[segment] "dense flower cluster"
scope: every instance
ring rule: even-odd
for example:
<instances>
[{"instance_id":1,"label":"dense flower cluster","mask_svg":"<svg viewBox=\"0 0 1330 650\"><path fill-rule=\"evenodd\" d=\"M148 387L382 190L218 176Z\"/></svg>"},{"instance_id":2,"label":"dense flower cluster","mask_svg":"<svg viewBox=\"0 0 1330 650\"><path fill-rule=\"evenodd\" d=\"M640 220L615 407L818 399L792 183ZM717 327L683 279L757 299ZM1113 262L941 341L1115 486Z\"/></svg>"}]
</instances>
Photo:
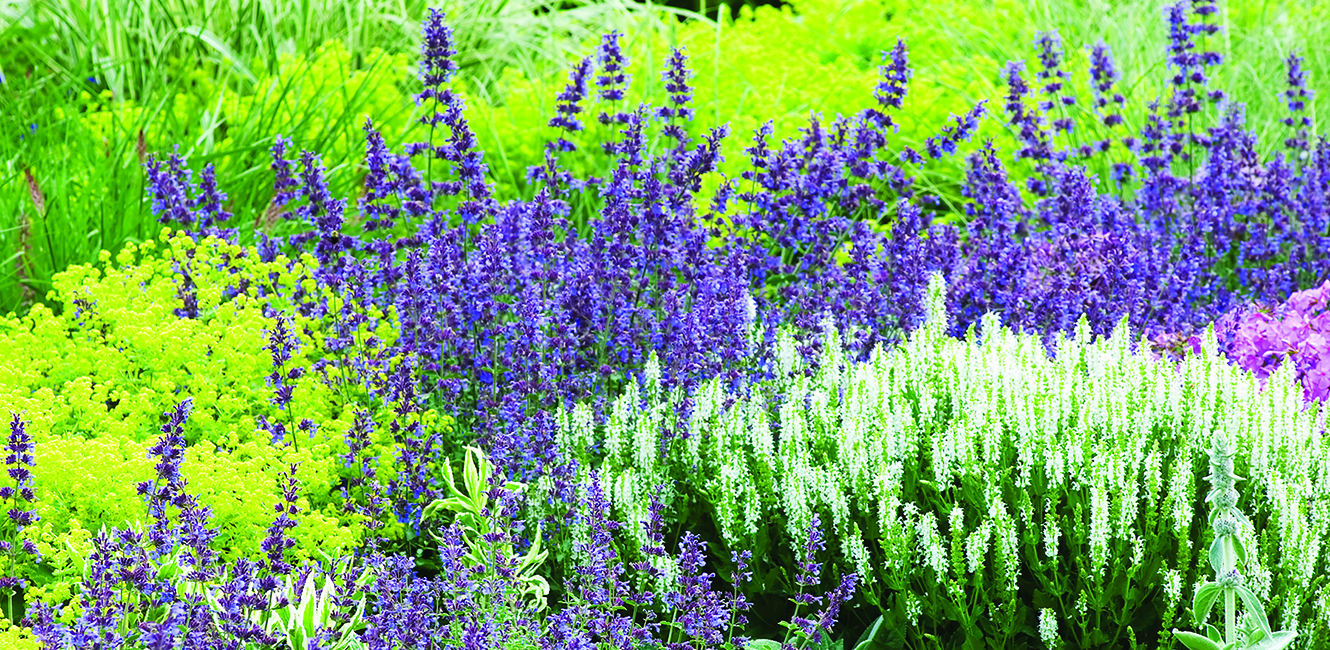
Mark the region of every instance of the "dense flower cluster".
<instances>
[{"instance_id":1,"label":"dense flower cluster","mask_svg":"<svg viewBox=\"0 0 1330 650\"><path fill-rule=\"evenodd\" d=\"M1324 197L1330 189L1330 142L1305 142L1305 83L1296 57L1288 62L1293 158L1260 159L1239 107L1208 88L1207 70L1220 60L1197 40L1214 33L1212 2L1193 0L1170 7L1169 96L1157 100L1138 137L1121 138L1136 160L1112 166L1121 194L1108 194L1083 162L1112 148L1110 140L1075 146L1074 96L1057 32L1040 32L1035 42L1040 68L1029 82L1023 61L1007 65L1005 111L1033 173L1020 187L991 145L968 158L963 224L937 225L912 176L926 157L889 140L890 110L901 108L911 74L904 42L885 54L877 107L829 119L815 113L797 137L773 143L770 123L753 134L742 176L721 179L709 203L696 196L724 158L725 126L695 141L679 123L693 118L686 53L672 50L662 72L669 105L632 104L627 95L626 59L618 31L605 35L594 54L575 65L549 124L560 133L531 172L532 197L501 204L494 200L460 94L449 87L457 68L452 33L435 10L424 21L419 101L431 138L393 154L370 122L365 122L367 178L356 216L330 192L320 156L306 150L293 159L281 137L272 148L275 183L271 213L297 219L306 230L283 240L264 236L257 251L267 261L283 250L315 268L315 283L288 296L296 314L271 314L272 402L289 414L295 347L290 322L321 318L320 359L313 367L349 405L352 395L393 406L394 474L380 485L363 452L375 424L357 412L342 462L362 469L354 488L378 514L389 509L410 537L420 538L425 505L442 496L433 468L446 461L446 434L422 423L429 408L451 410L509 478L544 481L552 500L567 506L552 528L578 535L565 606L548 618L541 648L632 647L653 637L671 650L716 645L746 607L736 588L751 558L735 555L732 595L713 590L701 537L682 535L677 558L665 555L658 503L647 515L645 561L632 564L661 593L631 588L613 541L624 525L612 519L606 487L562 452L554 413L590 403L592 422L605 422L612 399L638 386L685 397L659 433L666 439L693 440L694 390L717 379L735 396L800 361L809 369L867 359L925 322L924 288L933 271L946 276L950 334L959 337L994 311L1005 325L1042 336L1048 350L1083 317L1101 338L1125 319L1136 332L1184 340L1249 301L1277 301L1323 276L1330 245ZM153 565L175 557L192 583L227 579L232 597L294 572L302 585L314 569L287 566L283 554L296 509L291 474L260 564L222 567L209 550L208 511L182 491L183 428L192 404L186 399L169 415L156 448L158 479L139 486L153 520L146 534L122 530L99 536L82 616L74 632L40 612L38 629L58 648L111 639L125 613L108 585L128 584L152 597L139 615L163 614L137 627L146 635L198 631L194 647L223 647L207 621L229 619L155 575ZM494 550L519 541L498 525L483 537L493 556L483 569L465 565L465 538L455 526L445 531L439 580L415 577L411 559L368 550L363 558L378 580L360 638L373 648L423 643L434 635L476 649L539 630L515 590L516 559ZM1240 361L1263 373L1276 356L1291 358L1311 395L1326 390L1325 286L1316 294L1299 293L1276 315L1251 315L1233 336ZM157 217L201 234L220 234L223 198L209 170L195 189L180 157L147 161ZM599 122L615 136L600 146L614 159L604 177L580 176L559 155L575 153L587 102L600 102ZM1113 56L1101 43L1090 52L1094 109L1109 129L1122 125ZM820 518L813 512L796 579L796 607L820 606ZM816 644L857 587L852 573L828 596L824 610L792 619L789 634ZM987 106L982 101L925 143L928 159L950 156L975 132ZM190 265L178 264L182 318L201 317ZM480 592L516 617L501 621L466 616ZM640 620L629 608L647 604L670 614L673 625ZM291 426L313 434L313 422L259 423L280 443ZM843 333L844 360L825 342ZM495 518L512 519L516 505L507 500ZM791 332L793 346L777 345L780 331ZM1196 127L1213 104L1213 126ZM396 327L388 340L377 335L385 322Z\"/></svg>"},{"instance_id":2,"label":"dense flower cluster","mask_svg":"<svg viewBox=\"0 0 1330 650\"><path fill-rule=\"evenodd\" d=\"M1239 319L1233 332L1233 341L1226 352L1239 366L1256 374L1263 381L1284 363L1292 364L1308 401L1330 402L1330 280L1319 287L1295 293L1271 312L1252 310Z\"/></svg>"}]
</instances>

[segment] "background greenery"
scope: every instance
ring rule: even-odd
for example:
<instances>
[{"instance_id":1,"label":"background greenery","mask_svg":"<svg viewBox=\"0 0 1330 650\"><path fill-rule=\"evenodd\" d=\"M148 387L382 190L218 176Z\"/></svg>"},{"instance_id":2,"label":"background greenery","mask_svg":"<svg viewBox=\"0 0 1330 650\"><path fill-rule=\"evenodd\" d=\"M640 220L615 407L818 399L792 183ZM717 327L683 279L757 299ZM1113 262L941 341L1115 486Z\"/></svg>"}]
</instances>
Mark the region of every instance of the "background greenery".
<instances>
[{"instance_id":1,"label":"background greenery","mask_svg":"<svg viewBox=\"0 0 1330 650\"><path fill-rule=\"evenodd\" d=\"M419 19L427 4L416 0L376 1L167 0L84 3L7 0L0 4L0 132L0 311L45 299L53 272L147 237L154 229L144 197L141 153L167 154L177 143L196 169L214 163L244 240L258 223L271 195L267 150L278 133L324 155L335 194L353 194L363 175L362 123L371 116L393 146L409 140ZM655 99L662 60L674 44L687 48L696 77L694 137L723 122L732 127L722 171L734 175L755 127L771 119L777 139L797 134L813 110L829 119L872 105L881 51L905 38L914 72L897 144L915 146L981 99L998 112L1004 90L999 71L1007 60L1033 58L1033 38L1040 29L1059 29L1082 101L1070 111L1089 111L1084 46L1104 39L1112 48L1122 72L1128 126L1138 125L1147 103L1158 95L1167 35L1162 0L936 0L800 0L780 8L731 3L737 12L714 22L686 9L717 9L685 1L666 6L611 0L440 2L456 30L468 111L503 199L525 194L524 169L538 161L553 103L571 63L592 51L599 34L612 28L626 32L634 89L628 100ZM1248 104L1248 121L1268 153L1282 141L1284 56L1326 29L1330 8L1311 0L1224 3L1218 18L1226 30L1208 46L1226 55L1215 82ZM959 157L916 170L921 188L942 198L941 212L955 212L964 159ZM1304 50L1311 88L1324 96L1328 55L1320 48ZM971 149L990 136L1008 153L1014 144L999 116L987 118ZM586 146L574 165L593 173L609 164L602 153ZM1319 124L1326 115L1326 103L1313 100L1309 108ZM591 129L582 141L595 143L604 134ZM1082 130L1076 138L1101 137Z\"/></svg>"}]
</instances>

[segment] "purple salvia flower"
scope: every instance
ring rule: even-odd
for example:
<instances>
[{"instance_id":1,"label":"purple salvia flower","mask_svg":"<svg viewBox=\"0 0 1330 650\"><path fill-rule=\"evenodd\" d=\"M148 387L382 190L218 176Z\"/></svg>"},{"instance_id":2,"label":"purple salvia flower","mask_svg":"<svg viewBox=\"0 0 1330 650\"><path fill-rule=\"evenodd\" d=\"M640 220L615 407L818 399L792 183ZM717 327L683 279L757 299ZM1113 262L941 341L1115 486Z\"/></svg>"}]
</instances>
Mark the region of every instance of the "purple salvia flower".
<instances>
[{"instance_id":1,"label":"purple salvia flower","mask_svg":"<svg viewBox=\"0 0 1330 650\"><path fill-rule=\"evenodd\" d=\"M173 540L173 529L166 512L167 505L177 502L185 483L180 471L180 466L183 462L186 443L183 433L183 426L192 411L192 398L187 398L179 403L169 414L168 422L161 427L162 435L148 453L149 458L155 457L159 459L155 467L157 479L137 483L137 494L147 497L148 512L153 521L148 531L148 537L154 549L154 558L160 558L168 552Z\"/></svg>"},{"instance_id":2,"label":"purple salvia flower","mask_svg":"<svg viewBox=\"0 0 1330 650\"><path fill-rule=\"evenodd\" d=\"M584 127L577 115L583 111L582 103L586 97L592 64L591 56L579 61L570 72L568 83L560 94L556 98L556 116L549 121L548 126L559 128L564 133L554 142L546 144L547 148L568 152L576 151L576 146L566 138L573 133L582 131Z\"/></svg>"},{"instance_id":3,"label":"purple salvia flower","mask_svg":"<svg viewBox=\"0 0 1330 650\"><path fill-rule=\"evenodd\" d=\"M977 130L980 118L985 114L987 100L982 100L963 116L952 115L953 124L945 126L940 135L929 137L926 142L926 149L930 157L936 160L946 155L954 154L959 143L964 140L969 140Z\"/></svg>"},{"instance_id":4,"label":"purple salvia flower","mask_svg":"<svg viewBox=\"0 0 1330 650\"><path fill-rule=\"evenodd\" d=\"M218 189L213 164L209 163L203 169L197 196L192 206L198 218L200 231L209 234L216 234L215 225L228 220L232 215L224 210L223 203L228 199L227 195Z\"/></svg>"},{"instance_id":5,"label":"purple salvia flower","mask_svg":"<svg viewBox=\"0 0 1330 650\"><path fill-rule=\"evenodd\" d=\"M912 71L908 63L908 52L905 42L898 38L897 43L890 52L884 50L881 54L884 64L877 67L882 80L876 86L874 95L879 106L885 109L900 109L903 105ZM899 125L894 123L890 116L874 108L864 110L865 117L875 125L878 130L884 130L890 126L894 132L898 131Z\"/></svg>"},{"instance_id":6,"label":"purple salvia flower","mask_svg":"<svg viewBox=\"0 0 1330 650\"><path fill-rule=\"evenodd\" d=\"M405 151L409 157L428 152L431 159L447 160L457 165L458 181L435 181L431 169L429 191L431 195L456 195L465 190L470 198L457 207L466 223L473 224L492 210L491 188L485 178L487 167L483 160L483 152L476 150L477 141L464 116L464 100L447 86L459 68L453 58L457 53L451 28L444 23L444 13L432 7L424 22L420 77L425 87L415 98L419 106L430 100L434 109L418 120L433 131L440 123L448 127L449 136L445 144L436 146L431 141L408 144Z\"/></svg>"},{"instance_id":7,"label":"purple salvia flower","mask_svg":"<svg viewBox=\"0 0 1330 650\"><path fill-rule=\"evenodd\" d=\"M1117 70L1109 47L1102 40L1092 47L1087 46L1090 52L1091 91L1094 97L1094 110L1106 127L1110 130L1123 123L1122 110L1126 100L1121 93L1115 91L1114 86L1120 79L1120 74ZM1107 152L1111 147L1113 138L1105 138L1097 142L1083 146L1080 157L1087 158L1097 153ZM1120 185L1126 180L1126 176L1130 171L1129 163L1113 163L1112 177Z\"/></svg>"},{"instance_id":8,"label":"purple salvia flower","mask_svg":"<svg viewBox=\"0 0 1330 650\"><path fill-rule=\"evenodd\" d=\"M694 115L694 110L686 106L692 98L692 90L687 83L692 74L687 67L687 55L678 47L672 49L666 63L666 69L661 73L671 106L663 106L657 110L657 116L666 119L671 119L671 124L666 129L666 134L682 144L686 137L681 126L674 125L672 121L675 117L690 121Z\"/></svg>"},{"instance_id":9,"label":"purple salvia flower","mask_svg":"<svg viewBox=\"0 0 1330 650\"><path fill-rule=\"evenodd\" d=\"M285 531L298 525L293 518L298 512L296 501L298 497L299 482L294 477L298 464L291 464L286 473L279 476L279 484L284 481L283 501L274 505L274 510L277 516L273 524L267 529L267 537L261 542L261 548L267 555L266 569L274 575L289 575L293 568L285 559L285 552L296 545L295 540L287 538Z\"/></svg>"},{"instance_id":10,"label":"purple salvia flower","mask_svg":"<svg viewBox=\"0 0 1330 650\"><path fill-rule=\"evenodd\" d=\"M264 331L267 342L262 348L271 354L273 372L266 377L267 384L274 390L274 396L268 401L282 410L289 408L295 386L294 382L304 375L304 368L298 367L286 368L300 348L299 336L289 328L286 317L280 315L275 321L272 328Z\"/></svg>"},{"instance_id":11,"label":"purple salvia flower","mask_svg":"<svg viewBox=\"0 0 1330 650\"><path fill-rule=\"evenodd\" d=\"M817 552L825 550L825 539L821 527L820 516L815 511L808 526L808 536L807 541L802 547L803 555L798 564L798 570L795 583L801 587L811 587L819 584L822 564L815 561ZM800 601L810 603L815 601ZM804 595L810 598L814 598L809 595ZM821 599L816 599L818 603Z\"/></svg>"},{"instance_id":12,"label":"purple salvia flower","mask_svg":"<svg viewBox=\"0 0 1330 650\"><path fill-rule=\"evenodd\" d=\"M1037 32L1035 43L1042 68L1035 76L1044 83L1040 90L1043 94L1049 95L1050 99L1040 104L1040 109L1046 112L1052 109L1061 95L1060 102L1067 105L1074 104L1074 97L1062 96L1063 87L1070 77L1070 73L1062 69L1064 54L1061 38L1057 31Z\"/></svg>"},{"instance_id":13,"label":"purple salvia flower","mask_svg":"<svg viewBox=\"0 0 1330 650\"><path fill-rule=\"evenodd\" d=\"M596 79L595 84L599 90L599 97L605 101L616 103L624 99L624 89L630 78L624 71L628 63L622 52L620 40L624 35L616 30L603 35L601 43L596 52L596 60L601 73ZM603 124L622 124L627 122L629 115L625 113L612 114L602 111L597 118Z\"/></svg>"},{"instance_id":14,"label":"purple salvia flower","mask_svg":"<svg viewBox=\"0 0 1330 650\"><path fill-rule=\"evenodd\" d=\"M370 231L392 228L401 212L401 207L390 205L386 200L398 196L399 184L393 180L391 171L394 155L389 151L381 133L375 128L371 120L367 117L363 129L366 135L366 165L368 169L365 179L365 195L359 199L358 207L366 217L365 230Z\"/></svg>"},{"instance_id":15,"label":"purple salvia flower","mask_svg":"<svg viewBox=\"0 0 1330 650\"><path fill-rule=\"evenodd\" d=\"M195 214L190 207L189 190L191 186L191 171L185 168L185 161L179 154L178 144L164 165L154 154L150 155L145 165L153 199L152 209L159 222L165 224L178 224L182 226L191 226L195 220Z\"/></svg>"},{"instance_id":16,"label":"purple salvia flower","mask_svg":"<svg viewBox=\"0 0 1330 650\"><path fill-rule=\"evenodd\" d=\"M422 24L422 40L419 76L426 89L414 97L418 104L428 99L437 97L436 88L449 83L458 70L458 64L452 59L458 53L455 47L452 28L444 22L445 13L436 8L432 8Z\"/></svg>"},{"instance_id":17,"label":"purple salvia flower","mask_svg":"<svg viewBox=\"0 0 1330 650\"><path fill-rule=\"evenodd\" d=\"M1023 102L1030 90L1022 76L1024 61L1013 61L1008 64L1005 73L1008 89L1005 108L1010 116L1008 123L1019 130L1018 137L1024 147L1016 153L1017 158L1030 158L1037 163L1047 161L1051 155L1042 117L1028 110Z\"/></svg>"},{"instance_id":18,"label":"purple salvia flower","mask_svg":"<svg viewBox=\"0 0 1330 650\"><path fill-rule=\"evenodd\" d=\"M1285 96L1288 100L1289 117L1281 119L1282 123L1296 130L1293 136L1284 141L1285 146L1305 154L1309 149L1308 135L1312 122L1311 117L1305 114L1307 101L1313 97L1314 93L1307 89L1306 71L1303 67L1304 58L1294 52L1285 59L1287 71Z\"/></svg>"},{"instance_id":19,"label":"purple salvia flower","mask_svg":"<svg viewBox=\"0 0 1330 650\"><path fill-rule=\"evenodd\" d=\"M291 162L286 159L287 150L292 146L291 140L284 138L279 134L275 137L275 142L270 151L272 159L271 168L275 174L274 187L274 195L264 216L267 227L271 227L278 217L290 219L294 215L281 209L295 198L299 184L295 178Z\"/></svg>"},{"instance_id":20,"label":"purple salvia flower","mask_svg":"<svg viewBox=\"0 0 1330 650\"><path fill-rule=\"evenodd\" d=\"M333 279L339 270L341 255L348 246L350 240L340 234L344 221L345 199L333 199L329 191L324 167L320 157L309 151L304 151L301 157L300 186L297 195L306 201L297 211L298 217L314 226L318 237L314 253L320 264L319 272L326 280Z\"/></svg>"},{"instance_id":21,"label":"purple salvia flower","mask_svg":"<svg viewBox=\"0 0 1330 650\"><path fill-rule=\"evenodd\" d=\"M731 615L726 606L726 599L710 589L714 574L704 572L706 543L691 532L685 532L681 540L678 560L679 570L679 591L666 597L665 601L670 608L681 631L688 637L709 647L718 645L724 640L723 629L731 622ZM688 650L690 643L665 644L668 650Z\"/></svg>"},{"instance_id":22,"label":"purple salvia flower","mask_svg":"<svg viewBox=\"0 0 1330 650\"><path fill-rule=\"evenodd\" d=\"M1090 49L1090 68L1092 92L1095 98L1094 107L1106 126L1113 127L1122 123L1122 116L1118 113L1105 114L1111 103L1117 106L1111 110L1121 111L1125 101L1123 95L1114 91L1114 87L1121 77L1116 68L1110 48L1101 40Z\"/></svg>"},{"instance_id":23,"label":"purple salvia flower","mask_svg":"<svg viewBox=\"0 0 1330 650\"><path fill-rule=\"evenodd\" d=\"M35 496L32 486L34 481L29 467L35 467L34 446L31 435L26 432L26 424L17 413L12 412L5 451L6 474L14 481L13 487L7 484L0 488L0 500L7 501L13 498L13 505L7 509L6 516L14 525L15 539L0 541L9 562L8 571L17 570L17 546L26 554L30 555L35 562L41 562L41 555L29 539L19 544L17 538L25 528L41 519L35 510L26 510L19 506L21 502L35 504ZM0 590L10 590L26 586L25 581L7 573L0 577Z\"/></svg>"}]
</instances>

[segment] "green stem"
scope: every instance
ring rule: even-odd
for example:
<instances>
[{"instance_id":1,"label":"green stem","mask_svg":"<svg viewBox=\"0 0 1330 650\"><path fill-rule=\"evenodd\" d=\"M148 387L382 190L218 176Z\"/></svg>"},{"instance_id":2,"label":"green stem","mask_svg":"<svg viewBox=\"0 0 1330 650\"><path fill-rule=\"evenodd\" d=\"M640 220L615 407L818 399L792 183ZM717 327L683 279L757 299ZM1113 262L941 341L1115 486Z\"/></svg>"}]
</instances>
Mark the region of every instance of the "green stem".
<instances>
[{"instance_id":1,"label":"green stem","mask_svg":"<svg viewBox=\"0 0 1330 650\"><path fill-rule=\"evenodd\" d=\"M1225 588L1225 608L1226 644L1231 646L1236 643L1237 631L1235 617L1236 612L1235 601L1236 594L1234 589L1230 588Z\"/></svg>"}]
</instances>

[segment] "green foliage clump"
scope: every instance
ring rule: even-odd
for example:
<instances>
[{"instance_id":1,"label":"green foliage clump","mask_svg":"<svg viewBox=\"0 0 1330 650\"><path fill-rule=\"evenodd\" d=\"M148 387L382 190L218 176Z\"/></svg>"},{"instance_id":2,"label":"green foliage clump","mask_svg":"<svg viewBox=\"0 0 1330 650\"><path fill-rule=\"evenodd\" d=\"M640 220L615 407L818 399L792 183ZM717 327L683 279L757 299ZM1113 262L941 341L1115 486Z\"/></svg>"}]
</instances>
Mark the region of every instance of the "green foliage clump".
<instances>
[{"instance_id":1,"label":"green foliage clump","mask_svg":"<svg viewBox=\"0 0 1330 650\"><path fill-rule=\"evenodd\" d=\"M220 179L240 179L257 174L265 177L270 160L261 143L270 143L277 133L291 139L302 147L324 154L334 192L351 193L364 152L363 123L371 116L380 130L390 134L404 132L413 106L405 82L415 73L408 56L375 49L354 56L341 41L328 41L305 55L281 54L274 73L261 75L252 85L210 76L205 69L194 69L171 100L154 105L128 101L103 101L91 104L82 116L89 138L137 144L137 129L142 129L148 150L164 152L169 143L181 143L182 153L215 166ZM227 208L238 215L260 214L272 195L267 183L225 183L231 201Z\"/></svg>"},{"instance_id":2,"label":"green foliage clump","mask_svg":"<svg viewBox=\"0 0 1330 650\"><path fill-rule=\"evenodd\" d=\"M18 568L52 599L69 593L54 583L79 580L91 530L147 521L146 505L133 486L156 475L147 453L158 437L163 415L188 396L195 409L184 430L188 446L182 469L190 493L213 512L211 522L220 532L214 545L224 561L255 556L282 494L279 473L298 463L300 524L288 534L298 543L290 555L297 563L317 556L318 549L334 554L356 545L363 534L363 516L345 513L340 489L361 470L345 468L336 456L349 451L344 437L353 424L355 410L366 410L378 425L364 456L392 459L393 440L384 424L394 416L385 406L377 408L352 384L311 371L326 325L318 319L296 316L289 329L300 344L285 368L304 368L287 409L275 407L267 377L273 371L267 336L275 321L264 315L265 304L292 314L289 298L297 286L329 300L311 278L314 259L260 261L256 251L211 238L198 242L179 233L160 244L152 240L102 257L103 267L75 266L57 275L50 298L57 311L38 304L25 316L0 318L0 411L21 414L35 443L34 485L40 522L24 530L47 556L43 563ZM198 318L180 318L182 279L177 266L195 282ZM391 315L378 314L378 330L356 332L358 341L372 335L392 341ZM286 424L289 440L277 443L260 425L264 420ZM450 421L430 412L414 416L430 427L447 427ZM313 433L296 432L304 419L312 423ZM394 469L385 467L379 478L391 481Z\"/></svg>"},{"instance_id":3,"label":"green foliage clump","mask_svg":"<svg viewBox=\"0 0 1330 650\"><path fill-rule=\"evenodd\" d=\"M125 243L141 243L155 232L143 163L148 155L167 156L172 142L199 164L212 164L228 198L224 209L241 217L244 232L272 224L261 221L273 194L268 148L276 134L284 134L304 148L324 152L333 192L353 195L359 185L364 148L361 127L370 115L386 134L405 133L412 113L410 90L403 83L413 73L406 56L370 51L359 64L341 43L333 40L307 56L283 55L276 73L262 76L248 89L233 78L217 77L207 68L191 69L162 92L143 100L123 100L104 88L77 89L78 102L70 106L56 105L26 119L37 125L18 145L0 176L0 215L11 215L21 227L0 236L0 252L11 262L0 269L0 309L6 310L39 299L50 289L52 276L70 264L93 261L101 250L117 251ZM26 297L15 281L27 286Z\"/></svg>"}]
</instances>

